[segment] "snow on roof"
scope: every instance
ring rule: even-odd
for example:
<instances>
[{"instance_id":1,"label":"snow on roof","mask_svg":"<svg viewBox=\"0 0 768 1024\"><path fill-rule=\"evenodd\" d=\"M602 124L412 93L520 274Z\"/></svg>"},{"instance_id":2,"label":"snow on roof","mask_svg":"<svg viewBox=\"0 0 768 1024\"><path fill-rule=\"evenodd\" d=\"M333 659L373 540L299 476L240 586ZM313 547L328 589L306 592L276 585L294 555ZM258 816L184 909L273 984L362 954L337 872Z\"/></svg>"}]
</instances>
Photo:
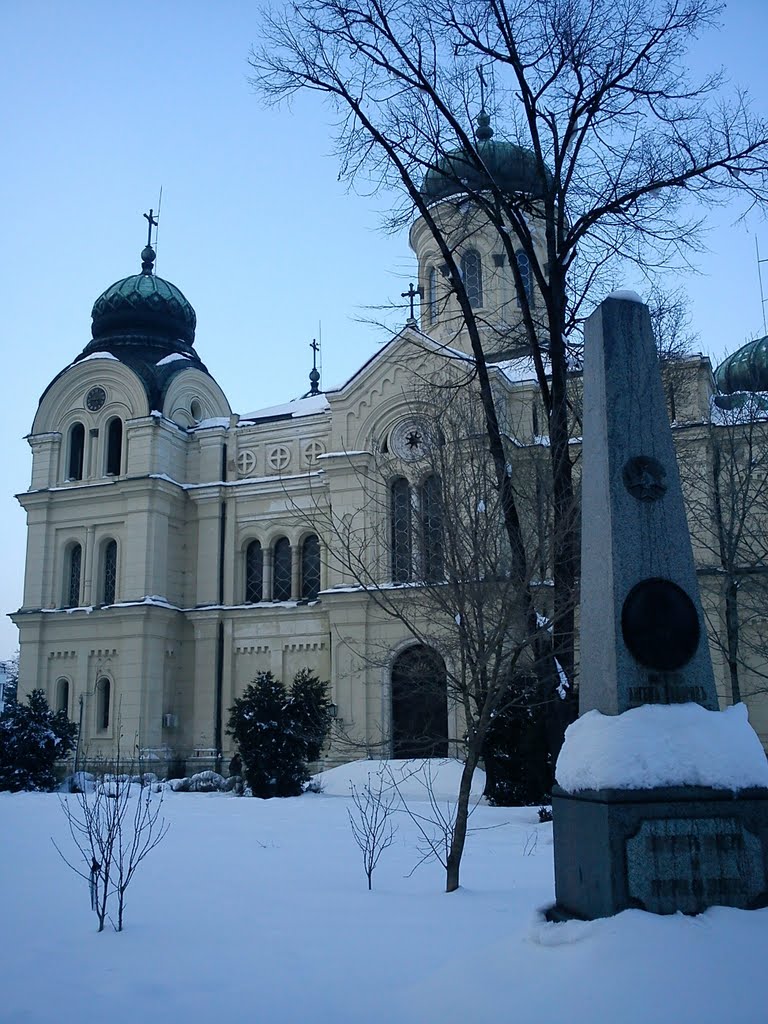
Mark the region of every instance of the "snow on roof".
<instances>
[{"instance_id":1,"label":"snow on roof","mask_svg":"<svg viewBox=\"0 0 768 1024\"><path fill-rule=\"evenodd\" d=\"M371 455L372 453L368 450L343 450L324 453L316 457L318 461L327 459L345 457L349 457L363 455Z\"/></svg>"},{"instance_id":2,"label":"snow on roof","mask_svg":"<svg viewBox=\"0 0 768 1024\"><path fill-rule=\"evenodd\" d=\"M239 421L268 419L280 417L290 417L294 418L317 414L329 410L329 404L325 394L321 394L291 401L282 405L270 407L241 415Z\"/></svg>"},{"instance_id":3,"label":"snow on roof","mask_svg":"<svg viewBox=\"0 0 768 1024\"><path fill-rule=\"evenodd\" d=\"M710 396L709 410L711 422L716 425L727 426L743 425L768 420L768 392L736 392L725 395L718 394Z\"/></svg>"},{"instance_id":4,"label":"snow on roof","mask_svg":"<svg viewBox=\"0 0 768 1024\"><path fill-rule=\"evenodd\" d=\"M191 357L187 354L179 352L173 352L159 360L156 364L158 366L162 366L181 359L191 359Z\"/></svg>"},{"instance_id":5,"label":"snow on roof","mask_svg":"<svg viewBox=\"0 0 768 1024\"><path fill-rule=\"evenodd\" d=\"M638 293L630 289L617 289L608 295L607 298L636 302L642 304L643 300Z\"/></svg>"},{"instance_id":6,"label":"snow on roof","mask_svg":"<svg viewBox=\"0 0 768 1024\"><path fill-rule=\"evenodd\" d=\"M223 427L228 428L230 425L230 418L228 417L214 417L203 419L188 429L192 431L203 429L218 427Z\"/></svg>"},{"instance_id":7,"label":"snow on roof","mask_svg":"<svg viewBox=\"0 0 768 1024\"><path fill-rule=\"evenodd\" d=\"M507 360L501 361L494 364L507 380L513 383L536 380L536 372L534 363L532 357L527 355Z\"/></svg>"},{"instance_id":8,"label":"snow on roof","mask_svg":"<svg viewBox=\"0 0 768 1024\"><path fill-rule=\"evenodd\" d=\"M111 353L107 352L96 352L90 354L78 362L82 362L90 360L101 359L107 359L112 360L119 361L116 356Z\"/></svg>"},{"instance_id":9,"label":"snow on roof","mask_svg":"<svg viewBox=\"0 0 768 1024\"><path fill-rule=\"evenodd\" d=\"M569 726L556 768L556 781L566 791L613 789L649 789L668 786L701 786L736 791L752 787L768 787L768 761L759 739L749 723L746 705L738 704L721 711L710 711L694 703L678 705L645 705L614 716L591 710Z\"/></svg>"}]
</instances>

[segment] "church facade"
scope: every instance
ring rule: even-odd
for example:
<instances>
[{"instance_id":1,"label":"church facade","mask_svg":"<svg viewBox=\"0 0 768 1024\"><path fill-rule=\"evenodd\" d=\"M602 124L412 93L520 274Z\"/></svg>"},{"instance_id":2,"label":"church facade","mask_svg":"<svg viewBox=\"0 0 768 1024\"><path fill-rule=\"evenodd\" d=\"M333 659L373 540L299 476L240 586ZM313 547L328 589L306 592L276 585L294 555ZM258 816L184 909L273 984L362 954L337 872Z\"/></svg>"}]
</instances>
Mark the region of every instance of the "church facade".
<instances>
[{"instance_id":1,"label":"church facade","mask_svg":"<svg viewBox=\"0 0 768 1024\"><path fill-rule=\"evenodd\" d=\"M372 584L410 585L410 565L432 558L425 532L433 486L423 408L415 383L460 368L468 352L427 226L417 220L410 234L419 267L420 312L341 387L321 393L316 372L309 395L281 406L238 415L196 351L194 309L176 286L154 275L152 246L143 250L141 271L108 287L93 306L92 340L43 392L28 440L33 454L31 488L17 497L28 514L28 542L23 606L12 617L20 631L20 696L37 686L80 727L81 747L88 757L112 758L120 741L123 753L185 763L187 770L219 764L233 752L226 730L228 708L260 671L270 671L287 683L303 667L328 680L336 715L327 760L416 753L409 714L399 714L396 690L407 685L409 663L420 658L421 670L441 674L442 654L417 649L412 634L376 602L347 559L342 531L322 529L330 520L363 531ZM494 254L494 235L462 214L456 224L463 272L477 307L494 313L484 321L494 387L507 432L521 449L544 446L536 383L525 356L505 350L504 339L517 314L512 274ZM675 416L687 441L708 422L714 383L709 361L696 355L678 365L686 384L677 388ZM445 698L434 733L456 737L461 731L456 711ZM384 455L387 468L378 501L361 500ZM752 722L768 739L768 716L758 700ZM725 694L725 666L716 655L714 664Z\"/></svg>"}]
</instances>

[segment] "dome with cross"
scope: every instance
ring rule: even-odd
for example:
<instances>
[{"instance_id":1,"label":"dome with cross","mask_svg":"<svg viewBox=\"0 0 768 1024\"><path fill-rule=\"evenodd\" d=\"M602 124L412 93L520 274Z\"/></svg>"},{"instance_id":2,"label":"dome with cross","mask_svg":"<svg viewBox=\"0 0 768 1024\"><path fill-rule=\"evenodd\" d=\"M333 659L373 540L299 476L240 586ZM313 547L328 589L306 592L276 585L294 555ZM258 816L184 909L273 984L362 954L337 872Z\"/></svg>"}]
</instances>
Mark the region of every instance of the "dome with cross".
<instances>
[{"instance_id":1,"label":"dome with cross","mask_svg":"<svg viewBox=\"0 0 768 1024\"><path fill-rule=\"evenodd\" d=\"M98 297L92 309L92 334L94 341L101 343L110 339L140 339L144 341L181 342L190 347L194 341L197 315L188 300L176 286L153 273L155 253L149 244L142 252L142 272L115 282Z\"/></svg>"},{"instance_id":2,"label":"dome with cross","mask_svg":"<svg viewBox=\"0 0 768 1024\"><path fill-rule=\"evenodd\" d=\"M165 397L175 380L186 370L196 370L213 379L194 348L196 317L193 307L178 287L154 273L155 251L151 243L152 230L158 223L151 209L144 217L148 220L147 243L141 253L141 272L124 278L110 285L95 301L92 311L92 338L70 366L95 357L114 358L132 370L141 380L152 410L163 410ZM42 396L54 385L58 377L50 384Z\"/></svg>"},{"instance_id":3,"label":"dome with cross","mask_svg":"<svg viewBox=\"0 0 768 1024\"><path fill-rule=\"evenodd\" d=\"M520 193L536 198L543 194L550 172L545 169L543 178L534 151L509 142L494 140L489 117L483 110L477 118L476 151L482 165L481 167L465 149L455 149L439 157L425 175L421 190L422 196L430 201L442 200L455 195L465 195L487 190L492 183L504 193Z\"/></svg>"}]
</instances>

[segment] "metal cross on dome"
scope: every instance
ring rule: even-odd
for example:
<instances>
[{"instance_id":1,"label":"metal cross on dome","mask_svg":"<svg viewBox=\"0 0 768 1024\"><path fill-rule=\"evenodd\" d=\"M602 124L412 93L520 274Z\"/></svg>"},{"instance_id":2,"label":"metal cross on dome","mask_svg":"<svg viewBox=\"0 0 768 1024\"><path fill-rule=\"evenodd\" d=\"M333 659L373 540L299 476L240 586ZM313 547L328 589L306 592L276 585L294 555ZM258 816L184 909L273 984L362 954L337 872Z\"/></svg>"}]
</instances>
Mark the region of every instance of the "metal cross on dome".
<instances>
[{"instance_id":1,"label":"metal cross on dome","mask_svg":"<svg viewBox=\"0 0 768 1024\"><path fill-rule=\"evenodd\" d=\"M148 222L148 233L147 246L151 246L151 235L152 227L156 227L159 223L157 218L153 216L153 209L151 208L148 214L144 212L143 216Z\"/></svg>"},{"instance_id":2,"label":"metal cross on dome","mask_svg":"<svg viewBox=\"0 0 768 1024\"><path fill-rule=\"evenodd\" d=\"M401 297L409 299L410 307L409 320L415 320L414 311L414 299L417 297L421 297L422 291L421 287L414 289L413 282L410 282L408 291L401 293Z\"/></svg>"}]
</instances>

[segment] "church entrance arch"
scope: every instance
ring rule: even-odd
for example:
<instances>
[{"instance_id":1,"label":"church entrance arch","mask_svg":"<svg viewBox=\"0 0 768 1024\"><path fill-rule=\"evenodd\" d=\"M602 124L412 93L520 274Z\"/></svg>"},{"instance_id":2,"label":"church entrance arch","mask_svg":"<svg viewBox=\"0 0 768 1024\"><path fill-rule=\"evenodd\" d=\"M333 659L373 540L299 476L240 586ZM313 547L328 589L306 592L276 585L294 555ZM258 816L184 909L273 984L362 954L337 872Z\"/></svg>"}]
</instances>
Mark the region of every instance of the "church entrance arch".
<instances>
[{"instance_id":1,"label":"church entrance arch","mask_svg":"<svg viewBox=\"0 0 768 1024\"><path fill-rule=\"evenodd\" d=\"M445 664L441 656L433 649L425 645L414 645L401 652L394 661L391 674L392 714L392 742L394 758L446 757L448 749L448 727L447 682Z\"/></svg>"}]
</instances>

